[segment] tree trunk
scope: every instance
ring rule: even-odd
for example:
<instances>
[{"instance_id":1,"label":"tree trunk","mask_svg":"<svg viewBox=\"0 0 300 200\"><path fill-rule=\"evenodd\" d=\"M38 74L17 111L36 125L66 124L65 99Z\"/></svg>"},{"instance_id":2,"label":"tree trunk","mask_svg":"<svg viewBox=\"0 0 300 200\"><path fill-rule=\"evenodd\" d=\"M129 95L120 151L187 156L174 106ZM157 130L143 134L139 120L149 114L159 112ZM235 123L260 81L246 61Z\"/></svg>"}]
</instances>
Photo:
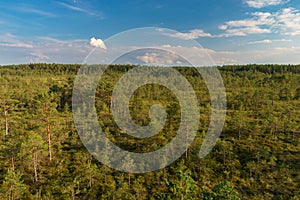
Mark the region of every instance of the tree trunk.
<instances>
[{"instance_id":1,"label":"tree trunk","mask_svg":"<svg viewBox=\"0 0 300 200\"><path fill-rule=\"evenodd\" d=\"M13 184L11 187L11 192L9 196L9 200L14 200L13 191Z\"/></svg>"},{"instance_id":2,"label":"tree trunk","mask_svg":"<svg viewBox=\"0 0 300 200\"><path fill-rule=\"evenodd\" d=\"M188 130L189 132L188 127L186 124L186 136L185 141L186 145L185 143L186 147L186 149L185 156L187 159L188 155L188 148L189 150L188 145L188 140L187 142L188 138L187 139L188 135Z\"/></svg>"},{"instance_id":3,"label":"tree trunk","mask_svg":"<svg viewBox=\"0 0 300 200\"><path fill-rule=\"evenodd\" d=\"M91 190L92 187L92 177L93 179L92 175L92 171L90 171L89 182L89 186Z\"/></svg>"},{"instance_id":4,"label":"tree trunk","mask_svg":"<svg viewBox=\"0 0 300 200\"><path fill-rule=\"evenodd\" d=\"M14 172L15 167L14 162L14 157L12 157L11 161L12 159L12 169Z\"/></svg>"},{"instance_id":5,"label":"tree trunk","mask_svg":"<svg viewBox=\"0 0 300 200\"><path fill-rule=\"evenodd\" d=\"M48 104L46 104L46 110L47 114L46 119L47 129L48 145L49 156L49 160L52 161L52 153L51 138L50 124L49 115L50 115L49 110Z\"/></svg>"},{"instance_id":6,"label":"tree trunk","mask_svg":"<svg viewBox=\"0 0 300 200\"><path fill-rule=\"evenodd\" d=\"M7 114L9 113L7 111L4 107L4 111L5 125L5 135L8 135L9 129L8 118Z\"/></svg>"},{"instance_id":7,"label":"tree trunk","mask_svg":"<svg viewBox=\"0 0 300 200\"><path fill-rule=\"evenodd\" d=\"M72 200L75 200L75 193L73 188L72 192L71 196L72 194Z\"/></svg>"},{"instance_id":8,"label":"tree trunk","mask_svg":"<svg viewBox=\"0 0 300 200\"><path fill-rule=\"evenodd\" d=\"M33 147L33 160L34 174L34 182L37 182L38 180L37 164L37 156L36 147Z\"/></svg>"},{"instance_id":9,"label":"tree trunk","mask_svg":"<svg viewBox=\"0 0 300 200\"><path fill-rule=\"evenodd\" d=\"M52 153L51 138L50 125L47 121L47 128L48 142L49 156L49 160L52 161Z\"/></svg>"}]
</instances>

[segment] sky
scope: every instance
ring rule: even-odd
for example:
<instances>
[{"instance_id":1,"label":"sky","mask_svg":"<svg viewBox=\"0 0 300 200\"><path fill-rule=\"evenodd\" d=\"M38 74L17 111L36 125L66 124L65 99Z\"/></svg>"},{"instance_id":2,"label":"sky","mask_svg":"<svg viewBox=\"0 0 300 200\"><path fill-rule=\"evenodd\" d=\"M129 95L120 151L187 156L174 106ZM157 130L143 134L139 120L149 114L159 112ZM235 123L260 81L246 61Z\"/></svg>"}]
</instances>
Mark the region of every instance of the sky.
<instances>
[{"instance_id":1,"label":"sky","mask_svg":"<svg viewBox=\"0 0 300 200\"><path fill-rule=\"evenodd\" d=\"M10 0L0 2L0 65L27 63L82 63L91 50L96 47L106 50L107 46L104 41L115 35L128 30L144 27L169 28L178 32L171 37L183 40L196 40L208 53L216 65L241 64L255 63L260 64L300 64L300 7L299 0L175 0L132 0L128 1L122 0L43 0L39 1L31 0ZM193 47L186 47L165 43L165 47L189 52Z\"/></svg>"}]
</instances>

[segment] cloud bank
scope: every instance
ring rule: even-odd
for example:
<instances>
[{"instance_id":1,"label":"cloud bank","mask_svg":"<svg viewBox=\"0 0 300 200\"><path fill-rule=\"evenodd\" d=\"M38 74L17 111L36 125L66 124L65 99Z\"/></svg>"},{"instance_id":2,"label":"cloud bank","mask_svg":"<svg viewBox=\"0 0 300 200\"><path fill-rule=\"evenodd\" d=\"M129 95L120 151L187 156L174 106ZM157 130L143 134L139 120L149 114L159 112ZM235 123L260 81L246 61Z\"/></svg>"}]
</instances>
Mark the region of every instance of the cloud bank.
<instances>
[{"instance_id":1,"label":"cloud bank","mask_svg":"<svg viewBox=\"0 0 300 200\"><path fill-rule=\"evenodd\" d=\"M169 34L169 36L183 39L187 40L192 39L196 39L200 37L213 37L212 34L204 32L203 30L199 29L195 29L193 30L188 31L190 32L185 33L181 33Z\"/></svg>"},{"instance_id":2,"label":"cloud bank","mask_svg":"<svg viewBox=\"0 0 300 200\"><path fill-rule=\"evenodd\" d=\"M246 4L250 7L254 8L258 8L258 9L269 6L272 6L284 4L290 1L288 0L246 0Z\"/></svg>"}]
</instances>

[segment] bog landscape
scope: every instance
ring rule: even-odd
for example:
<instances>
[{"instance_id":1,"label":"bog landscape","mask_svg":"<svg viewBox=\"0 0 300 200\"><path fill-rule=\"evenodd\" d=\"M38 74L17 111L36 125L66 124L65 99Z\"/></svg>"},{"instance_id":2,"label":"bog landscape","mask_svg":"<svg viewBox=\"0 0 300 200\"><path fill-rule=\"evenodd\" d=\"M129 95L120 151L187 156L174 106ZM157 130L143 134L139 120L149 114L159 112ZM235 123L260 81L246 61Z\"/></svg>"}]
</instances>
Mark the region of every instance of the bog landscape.
<instances>
[{"instance_id":1,"label":"bog landscape","mask_svg":"<svg viewBox=\"0 0 300 200\"><path fill-rule=\"evenodd\" d=\"M208 127L210 112L210 98L205 84L195 68L185 67L174 67L192 84L198 99L201 116L196 138L185 154L168 167L148 173L129 173L117 171L102 164L90 154L82 143L75 128L72 115L72 92L74 79L81 65L53 64L28 64L22 65L0 66L1 115L0 122L1 138L0 147L0 199L7 199L298 199L300 194L299 184L300 176L299 170L300 138L300 65L259 65L227 66L219 67L227 93L227 116L221 136L210 154L201 160L197 157ZM150 121L148 113L151 105L158 102L166 108L167 114L166 123L160 133L147 139L137 139L127 136L116 124L111 113L110 99L114 86L120 77L136 66L126 65L113 65L108 67L98 84L95 100L99 122L109 139L123 149L136 152L148 152L156 150L165 145L175 136L180 122L180 105L172 93L165 88L155 84L147 84L136 90L130 101L130 109L134 122L139 125L146 125ZM132 165L131 157L119 158L122 165Z\"/></svg>"},{"instance_id":2,"label":"bog landscape","mask_svg":"<svg viewBox=\"0 0 300 200\"><path fill-rule=\"evenodd\" d=\"M134 0L127 1L109 0L50 0L46 1L26 0L0 1L0 200L300 200L300 0Z\"/></svg>"}]
</instances>

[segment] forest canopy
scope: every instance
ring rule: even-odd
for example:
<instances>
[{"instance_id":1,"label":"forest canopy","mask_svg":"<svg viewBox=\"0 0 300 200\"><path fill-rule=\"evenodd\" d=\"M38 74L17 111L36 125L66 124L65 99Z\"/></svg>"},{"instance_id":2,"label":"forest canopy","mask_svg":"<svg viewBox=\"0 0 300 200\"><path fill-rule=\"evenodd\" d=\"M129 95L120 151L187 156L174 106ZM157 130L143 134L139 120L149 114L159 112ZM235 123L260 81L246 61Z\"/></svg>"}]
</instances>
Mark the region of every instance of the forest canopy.
<instances>
[{"instance_id":1,"label":"forest canopy","mask_svg":"<svg viewBox=\"0 0 300 200\"><path fill-rule=\"evenodd\" d=\"M183 156L171 165L163 169L143 174L136 174L117 171L102 164L90 154L82 143L75 128L71 109L73 84L80 65L36 63L20 65L0 66L0 199L299 199L300 193L300 65L239 65L218 67L225 85L227 98L227 117L221 136L212 152L202 160L197 157L208 127L211 108L209 93L201 76L195 68L185 67L175 67L192 85L199 101L200 121L196 138ZM148 114L150 106L158 102L166 108L168 115L165 125L160 133L148 139L138 140L128 136L116 126L111 110L111 95L117 81L129 70L135 67L130 65L116 65L108 67L98 84L95 101L99 123L110 140L116 145L124 149L135 152L147 152L156 150L167 144L176 134L180 119L180 105L172 93L165 88L155 84L148 84L137 89L130 101L130 110L134 122L139 125L147 125L150 119ZM130 158L118 158L123 160L124 165L130 164Z\"/></svg>"}]
</instances>

